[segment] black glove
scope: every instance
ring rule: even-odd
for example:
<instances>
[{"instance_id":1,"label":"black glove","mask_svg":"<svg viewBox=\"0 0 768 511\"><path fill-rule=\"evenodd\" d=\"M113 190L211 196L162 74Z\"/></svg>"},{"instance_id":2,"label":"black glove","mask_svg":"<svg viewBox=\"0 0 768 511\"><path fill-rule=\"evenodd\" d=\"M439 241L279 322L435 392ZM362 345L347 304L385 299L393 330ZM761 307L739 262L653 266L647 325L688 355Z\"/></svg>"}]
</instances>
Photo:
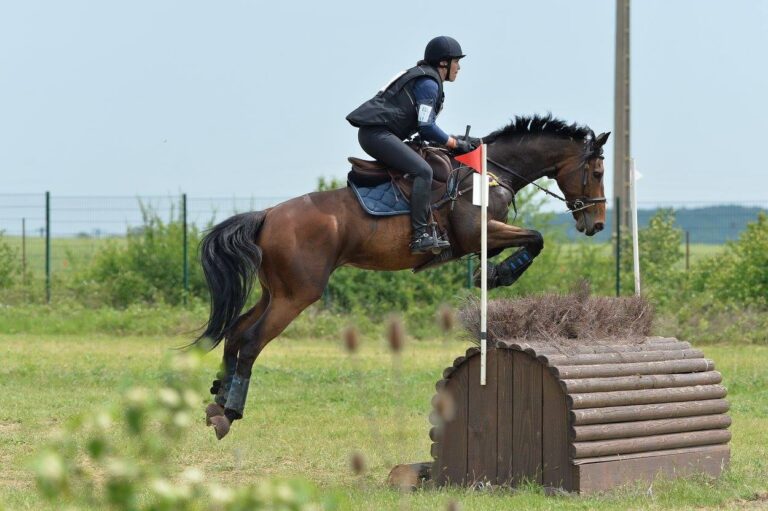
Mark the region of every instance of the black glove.
<instances>
[{"instance_id":1,"label":"black glove","mask_svg":"<svg viewBox=\"0 0 768 511\"><path fill-rule=\"evenodd\" d=\"M456 146L451 150L456 154L464 154L473 151L477 147L472 145L473 144L468 141L461 138L456 138Z\"/></svg>"},{"instance_id":2,"label":"black glove","mask_svg":"<svg viewBox=\"0 0 768 511\"><path fill-rule=\"evenodd\" d=\"M457 142L456 146L453 151L457 154L463 154L475 150L483 141L479 138L473 137L461 135L462 136L454 136Z\"/></svg>"},{"instance_id":3,"label":"black glove","mask_svg":"<svg viewBox=\"0 0 768 511\"><path fill-rule=\"evenodd\" d=\"M480 138L468 136L461 135L456 137L454 137L458 140L465 140L468 142L475 148L479 147L482 143L482 139Z\"/></svg>"}]
</instances>

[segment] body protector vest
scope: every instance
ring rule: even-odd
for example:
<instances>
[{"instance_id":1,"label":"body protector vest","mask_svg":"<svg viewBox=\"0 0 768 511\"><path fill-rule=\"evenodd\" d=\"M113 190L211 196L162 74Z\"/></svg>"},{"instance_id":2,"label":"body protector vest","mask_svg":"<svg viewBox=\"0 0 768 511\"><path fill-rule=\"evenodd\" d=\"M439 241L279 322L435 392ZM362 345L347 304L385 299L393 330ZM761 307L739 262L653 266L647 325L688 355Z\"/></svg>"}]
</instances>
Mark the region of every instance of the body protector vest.
<instances>
[{"instance_id":1,"label":"body protector vest","mask_svg":"<svg viewBox=\"0 0 768 511\"><path fill-rule=\"evenodd\" d=\"M438 85L438 100L434 110L435 114L439 113L442 108L444 97L442 80L436 69L428 65L420 65L411 68L401 73L392 80L371 99L365 102L349 114L346 118L354 127L371 126L381 126L385 127L402 140L408 138L418 130L417 106L411 88L415 79L426 76L434 79Z\"/></svg>"}]
</instances>

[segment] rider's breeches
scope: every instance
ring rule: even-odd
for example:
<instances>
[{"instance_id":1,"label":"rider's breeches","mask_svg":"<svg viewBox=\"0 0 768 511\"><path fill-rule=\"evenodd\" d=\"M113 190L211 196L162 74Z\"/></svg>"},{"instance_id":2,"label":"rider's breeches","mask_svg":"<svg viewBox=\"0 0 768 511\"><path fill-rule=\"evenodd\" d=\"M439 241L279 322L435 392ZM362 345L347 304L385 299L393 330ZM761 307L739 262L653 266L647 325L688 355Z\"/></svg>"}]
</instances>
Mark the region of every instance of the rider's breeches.
<instances>
[{"instance_id":1,"label":"rider's breeches","mask_svg":"<svg viewBox=\"0 0 768 511\"><path fill-rule=\"evenodd\" d=\"M372 157L394 169L414 176L414 181L411 202L411 213L412 225L415 231L423 231L428 225L428 212L432 179L432 170L429 164L417 153L396 136L386 129L381 127L360 127L358 134L358 140L363 150Z\"/></svg>"}]
</instances>

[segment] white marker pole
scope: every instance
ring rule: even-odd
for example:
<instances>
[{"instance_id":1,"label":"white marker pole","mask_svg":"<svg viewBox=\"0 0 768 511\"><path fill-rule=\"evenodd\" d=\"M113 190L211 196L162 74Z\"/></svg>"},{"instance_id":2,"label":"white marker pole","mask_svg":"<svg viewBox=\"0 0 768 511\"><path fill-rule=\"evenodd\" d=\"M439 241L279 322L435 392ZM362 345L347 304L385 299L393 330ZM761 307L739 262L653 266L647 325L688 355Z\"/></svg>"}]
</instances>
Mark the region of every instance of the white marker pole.
<instances>
[{"instance_id":1,"label":"white marker pole","mask_svg":"<svg viewBox=\"0 0 768 511\"><path fill-rule=\"evenodd\" d=\"M487 218L488 196L488 184L486 152L486 144L481 145L482 150L481 154L482 160L481 185L481 293L480 316L481 369L480 374L480 382L481 386L486 385L486 364L487 342L487 279L488 265L487 258L488 254L487 245Z\"/></svg>"},{"instance_id":2,"label":"white marker pole","mask_svg":"<svg viewBox=\"0 0 768 511\"><path fill-rule=\"evenodd\" d=\"M632 229L633 243L633 263L634 277L635 295L640 296L641 292L640 272L639 253L638 217L637 204L636 181L636 175L634 159L630 158L630 176L631 198Z\"/></svg>"}]
</instances>

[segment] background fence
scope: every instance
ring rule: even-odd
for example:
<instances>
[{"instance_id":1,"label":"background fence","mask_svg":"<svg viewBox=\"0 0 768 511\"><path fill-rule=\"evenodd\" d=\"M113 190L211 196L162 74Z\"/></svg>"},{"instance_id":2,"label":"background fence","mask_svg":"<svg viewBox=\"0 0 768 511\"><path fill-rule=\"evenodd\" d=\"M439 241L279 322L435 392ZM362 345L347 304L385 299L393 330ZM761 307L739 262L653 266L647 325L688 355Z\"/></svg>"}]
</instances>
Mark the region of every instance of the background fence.
<instances>
[{"instance_id":1,"label":"background fence","mask_svg":"<svg viewBox=\"0 0 768 511\"><path fill-rule=\"evenodd\" d=\"M287 199L283 197L228 197L212 198L188 197L184 194L173 196L63 196L42 193L38 194L0 194L0 230L6 243L13 248L23 277L34 293L45 293L45 299L49 301L55 292L56 275L63 276L88 263L108 239L117 244L125 241L127 233L140 232L148 218L159 218L166 222L181 222L184 226L185 239L180 242L178 270L186 286L189 264L196 264L194 247L186 240L187 229L202 230L236 213L267 208ZM759 212L768 210L768 200L736 204L693 202L664 203L645 201L639 203L639 223L642 228L658 208L674 209L677 226L682 230L681 244L685 246L686 268L693 259L716 253L725 242L736 239L748 223L755 220ZM556 214L550 227L565 233L567 238L575 240L583 236L575 231L570 213ZM605 230L590 241L609 245L613 232L613 214L609 211Z\"/></svg>"}]
</instances>

